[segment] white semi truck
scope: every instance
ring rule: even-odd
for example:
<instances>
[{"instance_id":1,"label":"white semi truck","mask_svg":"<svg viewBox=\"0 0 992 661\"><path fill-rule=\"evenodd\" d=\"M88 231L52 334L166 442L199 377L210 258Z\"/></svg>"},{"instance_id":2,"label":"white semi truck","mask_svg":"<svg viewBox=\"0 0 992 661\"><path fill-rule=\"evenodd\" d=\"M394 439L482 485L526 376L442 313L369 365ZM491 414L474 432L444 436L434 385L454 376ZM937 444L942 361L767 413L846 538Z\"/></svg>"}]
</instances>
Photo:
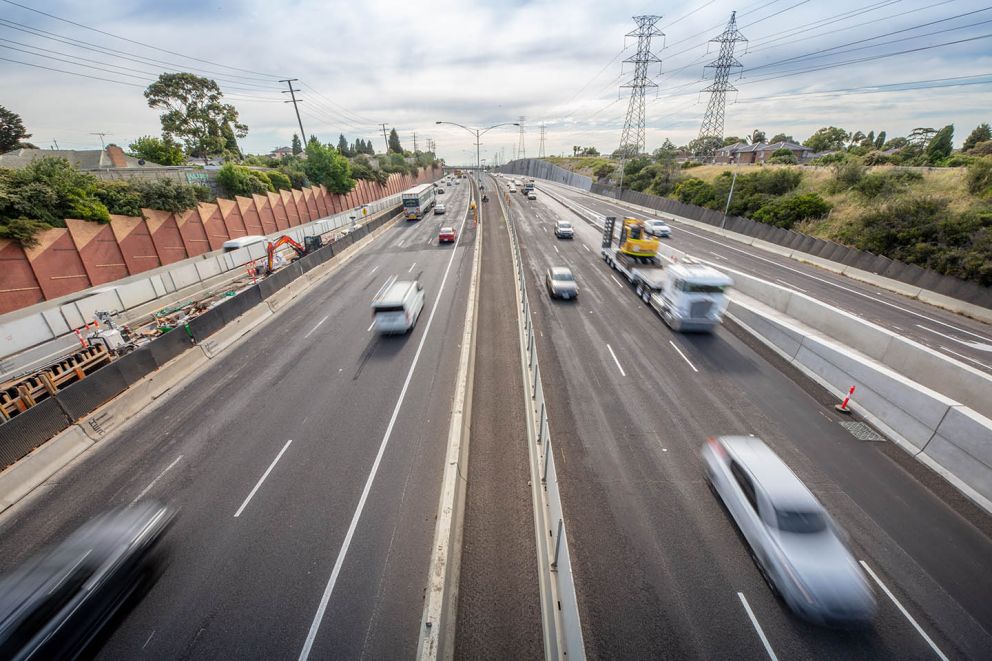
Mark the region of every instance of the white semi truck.
<instances>
[{"instance_id":1,"label":"white semi truck","mask_svg":"<svg viewBox=\"0 0 992 661\"><path fill-rule=\"evenodd\" d=\"M664 265L658 256L659 241L645 234L642 221L626 217L621 225L619 239L614 246L616 217L606 217L604 227L601 254L606 263L625 277L634 287L637 296L656 311L670 328L676 331L711 332L721 321L727 306L726 290L734 283L729 277L716 269L690 258Z\"/></svg>"}]
</instances>

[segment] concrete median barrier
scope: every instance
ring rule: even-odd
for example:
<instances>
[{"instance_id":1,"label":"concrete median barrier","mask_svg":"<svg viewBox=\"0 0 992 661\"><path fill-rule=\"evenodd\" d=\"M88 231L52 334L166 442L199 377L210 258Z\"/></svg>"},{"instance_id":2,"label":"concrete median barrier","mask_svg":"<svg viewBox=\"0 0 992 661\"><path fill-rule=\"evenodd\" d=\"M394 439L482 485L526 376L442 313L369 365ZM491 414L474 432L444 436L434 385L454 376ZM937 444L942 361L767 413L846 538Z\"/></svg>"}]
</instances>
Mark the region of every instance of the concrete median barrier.
<instances>
[{"instance_id":1,"label":"concrete median barrier","mask_svg":"<svg viewBox=\"0 0 992 661\"><path fill-rule=\"evenodd\" d=\"M951 480L960 482L959 489L963 486L988 499L992 499L992 421L965 407L953 406L948 411L930 442L926 445L921 458L937 467Z\"/></svg>"}]
</instances>

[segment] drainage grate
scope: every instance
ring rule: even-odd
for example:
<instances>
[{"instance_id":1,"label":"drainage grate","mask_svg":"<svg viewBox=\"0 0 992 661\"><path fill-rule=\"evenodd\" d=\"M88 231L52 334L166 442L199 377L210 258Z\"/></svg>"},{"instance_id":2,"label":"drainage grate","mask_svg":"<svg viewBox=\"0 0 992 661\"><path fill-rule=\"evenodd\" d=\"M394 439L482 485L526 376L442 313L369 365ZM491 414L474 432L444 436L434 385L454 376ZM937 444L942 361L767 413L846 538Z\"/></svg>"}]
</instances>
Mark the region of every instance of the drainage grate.
<instances>
[{"instance_id":1,"label":"drainage grate","mask_svg":"<svg viewBox=\"0 0 992 661\"><path fill-rule=\"evenodd\" d=\"M851 433L855 437L860 440L867 441L882 441L886 440L867 424L863 422L844 421L839 423Z\"/></svg>"}]
</instances>

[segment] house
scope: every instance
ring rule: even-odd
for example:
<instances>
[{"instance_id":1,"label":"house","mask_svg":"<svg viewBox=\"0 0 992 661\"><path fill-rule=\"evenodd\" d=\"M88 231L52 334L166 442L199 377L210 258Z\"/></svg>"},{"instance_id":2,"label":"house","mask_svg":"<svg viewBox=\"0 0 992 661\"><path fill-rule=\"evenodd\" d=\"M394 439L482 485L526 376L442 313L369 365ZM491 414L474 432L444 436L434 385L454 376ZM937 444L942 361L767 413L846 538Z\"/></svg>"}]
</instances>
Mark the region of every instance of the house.
<instances>
[{"instance_id":1,"label":"house","mask_svg":"<svg viewBox=\"0 0 992 661\"><path fill-rule=\"evenodd\" d=\"M287 156L292 156L293 152L292 148L287 146L275 148L269 155L274 158L281 158Z\"/></svg>"},{"instance_id":2,"label":"house","mask_svg":"<svg viewBox=\"0 0 992 661\"><path fill-rule=\"evenodd\" d=\"M102 150L67 150L19 149L0 155L0 167L13 169L17 169L25 167L36 159L46 157L64 158L80 170L85 171L99 171L148 168L159 168L163 166L126 155L122 149L115 145L110 145Z\"/></svg>"},{"instance_id":3,"label":"house","mask_svg":"<svg viewBox=\"0 0 992 661\"><path fill-rule=\"evenodd\" d=\"M790 142L764 143L760 142L755 144L736 143L717 150L714 157L715 163L729 163L746 164L763 163L772 157L775 151L782 149L787 149L793 153L800 162L808 160L814 151L805 146Z\"/></svg>"}]
</instances>

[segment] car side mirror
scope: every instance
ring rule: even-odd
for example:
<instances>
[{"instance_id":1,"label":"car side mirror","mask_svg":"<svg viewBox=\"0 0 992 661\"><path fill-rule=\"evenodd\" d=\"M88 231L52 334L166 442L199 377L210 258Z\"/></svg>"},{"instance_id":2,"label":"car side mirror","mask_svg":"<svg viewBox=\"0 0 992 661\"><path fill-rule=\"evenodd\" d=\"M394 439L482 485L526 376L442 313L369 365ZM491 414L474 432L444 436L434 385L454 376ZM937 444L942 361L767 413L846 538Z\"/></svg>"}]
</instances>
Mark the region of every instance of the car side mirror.
<instances>
[{"instance_id":1,"label":"car side mirror","mask_svg":"<svg viewBox=\"0 0 992 661\"><path fill-rule=\"evenodd\" d=\"M418 291L419 291L423 290L423 286L421 282L418 281L417 283L417 287Z\"/></svg>"}]
</instances>

